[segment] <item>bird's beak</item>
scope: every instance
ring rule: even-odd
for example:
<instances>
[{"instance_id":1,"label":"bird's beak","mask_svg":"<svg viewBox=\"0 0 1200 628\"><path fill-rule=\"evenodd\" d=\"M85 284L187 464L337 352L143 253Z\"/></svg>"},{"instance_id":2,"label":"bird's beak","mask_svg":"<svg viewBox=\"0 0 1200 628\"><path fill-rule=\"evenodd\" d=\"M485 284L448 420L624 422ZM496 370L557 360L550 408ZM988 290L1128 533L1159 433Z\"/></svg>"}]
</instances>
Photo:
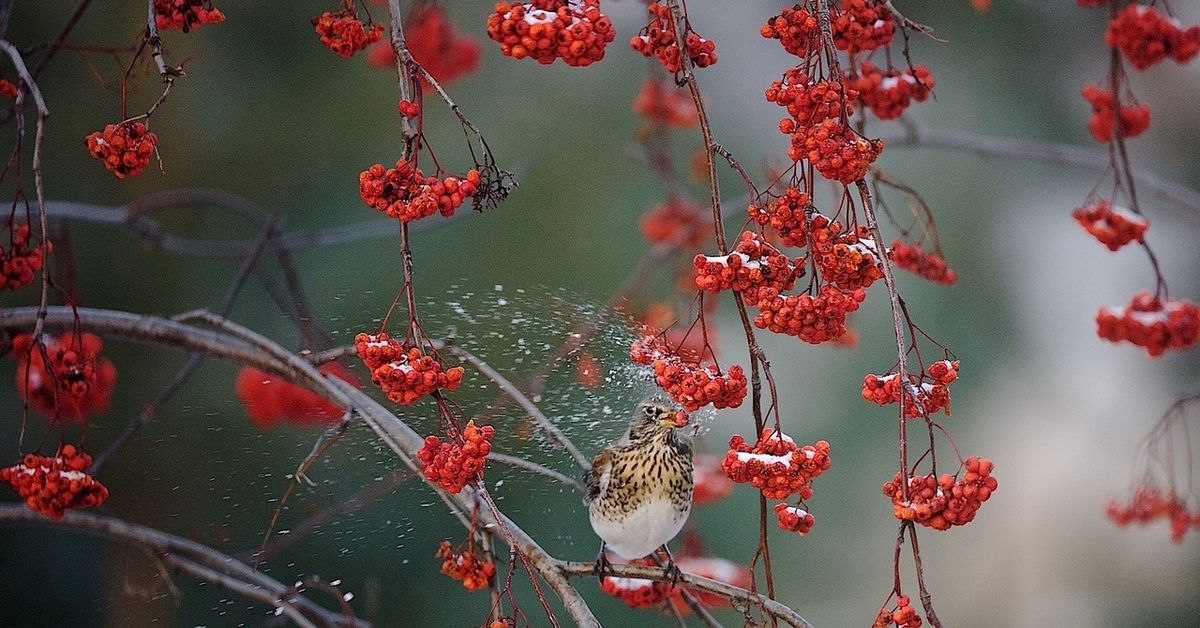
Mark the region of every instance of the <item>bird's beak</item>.
<instances>
[{"instance_id":1,"label":"bird's beak","mask_svg":"<svg viewBox=\"0 0 1200 628\"><path fill-rule=\"evenodd\" d=\"M689 417L687 413L682 411L677 411L662 417L660 420L663 425L674 428L681 428L687 426Z\"/></svg>"}]
</instances>

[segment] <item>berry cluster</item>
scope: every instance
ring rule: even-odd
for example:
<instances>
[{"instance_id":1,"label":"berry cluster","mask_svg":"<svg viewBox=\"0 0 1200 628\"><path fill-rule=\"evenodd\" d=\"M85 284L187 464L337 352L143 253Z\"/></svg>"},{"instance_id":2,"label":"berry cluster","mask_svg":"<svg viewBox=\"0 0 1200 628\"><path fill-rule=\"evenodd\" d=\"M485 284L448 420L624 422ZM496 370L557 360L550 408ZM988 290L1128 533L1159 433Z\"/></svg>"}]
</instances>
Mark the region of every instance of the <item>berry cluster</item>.
<instances>
[{"instance_id":1,"label":"berry cluster","mask_svg":"<svg viewBox=\"0 0 1200 628\"><path fill-rule=\"evenodd\" d=\"M693 468L694 486L692 498L693 507L714 503L723 499L731 494L733 489L733 483L725 474L721 466L722 460L715 456L698 454L693 456Z\"/></svg>"},{"instance_id":2,"label":"berry cluster","mask_svg":"<svg viewBox=\"0 0 1200 628\"><path fill-rule=\"evenodd\" d=\"M381 40L383 31L383 24L362 23L353 8L347 7L335 12L326 12L310 19L315 31L320 37L321 43L343 58L349 58L366 47Z\"/></svg>"},{"instance_id":3,"label":"berry cluster","mask_svg":"<svg viewBox=\"0 0 1200 628\"><path fill-rule=\"evenodd\" d=\"M821 31L818 19L798 4L791 8L784 8L778 16L772 17L761 27L760 34L765 38L779 40L786 51L799 57L806 58L812 53L820 48Z\"/></svg>"},{"instance_id":4,"label":"berry cluster","mask_svg":"<svg viewBox=\"0 0 1200 628\"><path fill-rule=\"evenodd\" d=\"M437 436L431 435L426 437L423 445L418 452L418 458L421 462L424 478L453 494L457 494L466 485L482 474L495 432L493 426L476 427L473 421L469 421L460 436L453 428L446 433L451 442L442 442Z\"/></svg>"},{"instance_id":5,"label":"berry cluster","mask_svg":"<svg viewBox=\"0 0 1200 628\"><path fill-rule=\"evenodd\" d=\"M676 565L683 572L709 578L717 581L750 590L752 584L752 576L749 568L721 558L705 556L680 555L675 560ZM705 591L691 589L685 586L670 587L667 593L669 601L682 616L690 612L682 594L685 589L705 606L713 609L728 608L729 602L727 598Z\"/></svg>"},{"instance_id":6,"label":"berry cluster","mask_svg":"<svg viewBox=\"0 0 1200 628\"><path fill-rule=\"evenodd\" d=\"M1144 348L1151 357L1158 357L1169 349L1188 350L1200 341L1200 306L1187 300L1161 299L1146 290L1136 294L1126 308L1113 307L1102 308L1097 315L1098 334L1101 338L1114 342L1126 341Z\"/></svg>"},{"instance_id":7,"label":"berry cluster","mask_svg":"<svg viewBox=\"0 0 1200 628\"><path fill-rule=\"evenodd\" d=\"M1189 509L1184 500L1172 490L1166 495L1158 486L1141 486L1134 492L1129 503L1125 506L1110 500L1106 507L1106 516L1122 528L1132 523L1146 525L1158 519L1166 519L1170 522L1171 540L1176 543L1180 543L1190 528L1200 529L1200 510Z\"/></svg>"},{"instance_id":8,"label":"berry cluster","mask_svg":"<svg viewBox=\"0 0 1200 628\"><path fill-rule=\"evenodd\" d=\"M867 107L881 120L890 120L898 118L907 108L913 100L920 102L927 100L935 84L930 72L926 66L918 65L904 71L889 68L886 72L869 62L864 62L857 75L847 77L846 81L848 88L859 92L863 103Z\"/></svg>"},{"instance_id":9,"label":"berry cluster","mask_svg":"<svg viewBox=\"0 0 1200 628\"><path fill-rule=\"evenodd\" d=\"M910 476L908 480L907 501L904 497L903 482L899 473L883 486L883 494L889 497L894 505L894 516L901 521L909 520L937 530L945 530L954 525L964 525L973 520L982 503L988 500L997 487L997 480L992 476L993 462L972 456L963 462L965 472L960 480L949 474L920 476Z\"/></svg>"},{"instance_id":10,"label":"berry cluster","mask_svg":"<svg viewBox=\"0 0 1200 628\"><path fill-rule=\"evenodd\" d=\"M950 415L950 398L947 386L957 378L959 361L941 360L930 365L927 374L909 374L910 380L916 387L916 395L920 405L914 404L911 394L904 392L904 416L908 418L927 417L939 411L944 411L946 415ZM882 405L899 402L902 394L898 373L890 373L882 376L873 374L865 375L862 391L863 399ZM924 381L927 377L932 381Z\"/></svg>"},{"instance_id":11,"label":"berry cluster","mask_svg":"<svg viewBox=\"0 0 1200 628\"><path fill-rule=\"evenodd\" d=\"M481 183L481 178L478 170L470 170L464 178L449 176L440 181L437 176L427 176L414 164L400 158L394 168L385 169L381 164L376 164L359 174L360 196L367 205L403 222L408 222L440 213L444 216L451 216L466 199L475 195Z\"/></svg>"},{"instance_id":12,"label":"berry cluster","mask_svg":"<svg viewBox=\"0 0 1200 628\"><path fill-rule=\"evenodd\" d=\"M12 342L12 355L17 358L16 385L21 398L41 414L53 420L82 421L87 415L104 411L110 403L117 372L110 361L101 355L102 341L94 334L66 332L57 338L44 337L45 352L49 357L49 367L44 361L41 349L34 345L32 336L28 334L17 335Z\"/></svg>"},{"instance_id":13,"label":"berry cluster","mask_svg":"<svg viewBox=\"0 0 1200 628\"><path fill-rule=\"evenodd\" d=\"M840 9L830 9L830 25L835 47L852 55L867 50L872 50L889 45L895 35L895 21L886 6L873 0L842 0Z\"/></svg>"},{"instance_id":14,"label":"berry cluster","mask_svg":"<svg viewBox=\"0 0 1200 628\"><path fill-rule=\"evenodd\" d=\"M119 179L140 174L156 150L157 135L147 130L147 126L141 122L126 122L116 125L109 124L101 131L93 132L85 138L87 150L92 157L101 160L105 167Z\"/></svg>"},{"instance_id":15,"label":"berry cluster","mask_svg":"<svg viewBox=\"0 0 1200 628\"><path fill-rule=\"evenodd\" d=\"M725 374L713 363L703 367L696 361L685 359L676 351L672 351L660 336L645 336L633 342L630 354L633 362L652 366L658 384L677 402L690 412L712 403L716 409L739 407L747 394L747 379L740 365L731 365Z\"/></svg>"},{"instance_id":16,"label":"berry cluster","mask_svg":"<svg viewBox=\"0 0 1200 628\"><path fill-rule=\"evenodd\" d=\"M481 58L481 48L479 42L456 29L439 6L434 4L419 4L409 17L405 27L405 42L411 55L438 83L445 85L473 72L478 68ZM368 65L381 68L395 68L395 56L390 41L385 40L372 45L368 52Z\"/></svg>"},{"instance_id":17,"label":"berry cluster","mask_svg":"<svg viewBox=\"0 0 1200 628\"><path fill-rule=\"evenodd\" d=\"M824 80L816 80L809 76L805 70L799 67L793 67L786 72L783 79L774 81L764 93L766 100L786 108L793 120L783 120L780 124L781 133L796 134L798 129L806 129L826 119L847 117L853 114L853 101L859 96L858 92L841 83ZM798 138L793 134L793 143L802 141L803 135Z\"/></svg>"},{"instance_id":18,"label":"berry cluster","mask_svg":"<svg viewBox=\"0 0 1200 628\"><path fill-rule=\"evenodd\" d=\"M790 259L764 240L761 235L751 231L745 231L741 235L738 245L727 257L699 255L692 261L696 269L695 285L701 290L715 293L729 289L740 292L748 303L757 303L763 289L771 289L776 293L792 289L800 272Z\"/></svg>"},{"instance_id":19,"label":"berry cluster","mask_svg":"<svg viewBox=\"0 0 1200 628\"><path fill-rule=\"evenodd\" d=\"M636 113L646 119L651 125L681 129L694 127L699 124L698 111L689 91L670 88L664 81L653 78L647 78L633 101L633 108Z\"/></svg>"},{"instance_id":20,"label":"berry cluster","mask_svg":"<svg viewBox=\"0 0 1200 628\"><path fill-rule=\"evenodd\" d=\"M261 429L270 429L283 422L298 427L334 424L345 414L343 409L308 389L271 374L249 367L245 367L238 372L235 384L235 392L252 421ZM319 371L328 377L337 378L358 388L360 383L357 377L346 367L336 362L329 362L318 367Z\"/></svg>"},{"instance_id":21,"label":"berry cluster","mask_svg":"<svg viewBox=\"0 0 1200 628\"><path fill-rule=\"evenodd\" d=\"M841 338L847 331L845 320L848 313L856 311L867 294L861 288L851 291L844 291L826 283L820 287L816 296L807 293L785 296L768 289L760 292L760 299L756 306L761 311L753 322L756 327L778 333L794 336L808 343L816 344Z\"/></svg>"},{"instance_id":22,"label":"berry cluster","mask_svg":"<svg viewBox=\"0 0 1200 628\"><path fill-rule=\"evenodd\" d=\"M956 272L948 267L941 254L934 252L925 252L920 247L908 244L898 239L892 242L887 251L888 258L898 267L933 282L944 285L953 284L957 278Z\"/></svg>"},{"instance_id":23,"label":"berry cluster","mask_svg":"<svg viewBox=\"0 0 1200 628\"><path fill-rule=\"evenodd\" d=\"M1091 105L1093 113L1088 123L1088 129L1096 140L1101 143L1107 143L1114 137L1114 108L1117 104L1114 93L1110 90L1103 90L1095 84L1086 84L1082 90L1082 95ZM1129 138L1139 135L1149 127L1151 112L1149 105L1121 105L1119 109L1120 137Z\"/></svg>"},{"instance_id":24,"label":"berry cluster","mask_svg":"<svg viewBox=\"0 0 1200 628\"><path fill-rule=\"evenodd\" d=\"M7 482L25 501L27 507L54 520L61 519L68 509L99 506L108 498L109 492L105 486L83 471L93 462L91 456L80 452L70 443L61 446L56 456L51 458L28 453L21 462L6 468L0 468L0 482Z\"/></svg>"},{"instance_id":25,"label":"berry cluster","mask_svg":"<svg viewBox=\"0 0 1200 628\"><path fill-rule=\"evenodd\" d=\"M680 49L678 45L670 9L666 4L651 3L647 8L652 17L651 22L636 36L630 40L631 48L646 57L654 56L670 73L677 73L682 70ZM699 36L685 23L685 45L690 62L696 67L701 68L711 66L717 62L714 43Z\"/></svg>"},{"instance_id":26,"label":"berry cluster","mask_svg":"<svg viewBox=\"0 0 1200 628\"><path fill-rule=\"evenodd\" d=\"M10 81L4 78L0 78L0 96L14 99L20 94L17 86Z\"/></svg>"},{"instance_id":27,"label":"berry cluster","mask_svg":"<svg viewBox=\"0 0 1200 628\"><path fill-rule=\"evenodd\" d=\"M29 246L32 232L27 224L13 227L12 231L9 250L5 251L0 245L0 290L10 289L15 290L28 286L33 282L34 274L43 267L45 255L53 250L52 244L47 240L45 250L39 245L31 250Z\"/></svg>"},{"instance_id":28,"label":"berry cluster","mask_svg":"<svg viewBox=\"0 0 1200 628\"><path fill-rule=\"evenodd\" d=\"M704 244L711 234L710 224L703 211L699 206L685 199L669 198L665 201L657 205L640 218L639 227L646 240L651 244L673 243L682 248L694 249Z\"/></svg>"},{"instance_id":29,"label":"berry cluster","mask_svg":"<svg viewBox=\"0 0 1200 628\"><path fill-rule=\"evenodd\" d=\"M494 13L488 16L487 27L488 36L499 44L502 54L518 59L529 57L541 64L549 64L560 58L569 66L586 66L603 59L606 45L614 40L615 34L611 20L600 11L599 0L531 0L527 3L497 2Z\"/></svg>"},{"instance_id":30,"label":"berry cluster","mask_svg":"<svg viewBox=\"0 0 1200 628\"><path fill-rule=\"evenodd\" d=\"M418 347L407 348L384 332L374 335L359 333L355 339L356 352L370 371L372 382L381 388L390 401L408 406L424 395L432 393L438 389L455 390L461 383L464 371L463 367L454 367L443 370L441 363L432 356L424 355Z\"/></svg>"},{"instance_id":31,"label":"berry cluster","mask_svg":"<svg viewBox=\"0 0 1200 628\"><path fill-rule=\"evenodd\" d=\"M807 245L805 224L806 220L806 212L809 205L809 195L795 187L788 187L780 197L768 205L762 206L751 204L748 208L748 217L761 225L770 227L779 235L783 246L802 247Z\"/></svg>"},{"instance_id":32,"label":"berry cluster","mask_svg":"<svg viewBox=\"0 0 1200 628\"><path fill-rule=\"evenodd\" d=\"M637 578L617 577L606 577L600 579L600 589L604 592L619 599L630 608L639 609L651 608L660 605L667 597L667 583Z\"/></svg>"},{"instance_id":33,"label":"berry cluster","mask_svg":"<svg viewBox=\"0 0 1200 628\"><path fill-rule=\"evenodd\" d=\"M923 621L912 606L908 595L899 595L894 608L889 609L885 607L880 610L871 628L887 628L891 626L898 628L918 628L923 625Z\"/></svg>"},{"instance_id":34,"label":"berry cluster","mask_svg":"<svg viewBox=\"0 0 1200 628\"><path fill-rule=\"evenodd\" d=\"M1200 52L1200 26L1192 26L1184 30L1178 21L1161 14L1153 7L1131 3L1111 21L1105 34L1105 40L1109 46L1119 50L1137 70L1144 70L1169 57L1181 64L1188 62Z\"/></svg>"},{"instance_id":35,"label":"berry cluster","mask_svg":"<svg viewBox=\"0 0 1200 628\"><path fill-rule=\"evenodd\" d=\"M844 231L840 221L832 221L824 215L817 213L812 217L809 229L812 257L822 279L846 291L868 288L874 281L884 277L875 243L868 228L861 224L855 230Z\"/></svg>"},{"instance_id":36,"label":"berry cluster","mask_svg":"<svg viewBox=\"0 0 1200 628\"><path fill-rule=\"evenodd\" d=\"M764 498L784 500L793 494L799 494L801 499L809 499L812 495L811 481L830 468L829 445L826 441L818 441L813 445L798 447L790 437L771 429L764 429L753 447L749 446L741 435L734 435L729 442L729 449L722 463L723 471L736 483L748 483L761 490Z\"/></svg>"},{"instance_id":37,"label":"berry cluster","mask_svg":"<svg viewBox=\"0 0 1200 628\"><path fill-rule=\"evenodd\" d=\"M1073 218L1081 224L1089 233L1112 251L1116 251L1127 244L1134 241L1143 242L1149 223L1145 217L1123 207L1113 206L1106 200L1100 200L1075 209L1072 213Z\"/></svg>"},{"instance_id":38,"label":"berry cluster","mask_svg":"<svg viewBox=\"0 0 1200 628\"><path fill-rule=\"evenodd\" d=\"M434 557L443 559L441 569L442 573L456 580L460 580L466 590L473 591L488 587L497 570L493 561L481 560L472 549L457 550L452 547L449 541L442 541Z\"/></svg>"},{"instance_id":39,"label":"berry cluster","mask_svg":"<svg viewBox=\"0 0 1200 628\"><path fill-rule=\"evenodd\" d=\"M774 508L774 512L777 518L777 522L779 527L784 530L794 532L801 536L803 536L810 532L815 523L814 517L804 509L784 503L779 503Z\"/></svg>"},{"instance_id":40,"label":"berry cluster","mask_svg":"<svg viewBox=\"0 0 1200 628\"><path fill-rule=\"evenodd\" d=\"M154 0L155 20L158 29L180 29L185 33L200 26L223 22L225 18L224 14L218 9L213 8L211 0Z\"/></svg>"},{"instance_id":41,"label":"berry cluster","mask_svg":"<svg viewBox=\"0 0 1200 628\"><path fill-rule=\"evenodd\" d=\"M853 128L836 118L827 118L814 126L798 128L792 136L791 145L788 150L789 157L795 161L807 159L824 178L849 185L860 179L865 175L870 164L874 162L882 151L885 143L881 140L868 140L857 133Z\"/></svg>"}]
</instances>

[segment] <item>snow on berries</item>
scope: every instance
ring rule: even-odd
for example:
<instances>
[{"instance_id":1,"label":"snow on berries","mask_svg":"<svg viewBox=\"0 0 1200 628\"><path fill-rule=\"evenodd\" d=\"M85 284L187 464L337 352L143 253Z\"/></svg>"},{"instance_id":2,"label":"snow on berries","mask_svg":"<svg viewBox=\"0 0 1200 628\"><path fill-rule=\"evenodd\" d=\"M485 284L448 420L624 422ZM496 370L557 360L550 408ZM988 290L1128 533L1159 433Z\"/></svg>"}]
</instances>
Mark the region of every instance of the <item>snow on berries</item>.
<instances>
[{"instance_id":1,"label":"snow on berries","mask_svg":"<svg viewBox=\"0 0 1200 628\"><path fill-rule=\"evenodd\" d=\"M102 340L90 333L67 332L57 338L44 336L42 341L49 359L49 365L44 361L42 352L29 334L20 334L13 339L11 355L17 359L16 386L21 398L41 414L52 420L82 421L89 415L106 410L111 399L117 371L108 358L101 356Z\"/></svg>"},{"instance_id":2,"label":"snow on berries","mask_svg":"<svg viewBox=\"0 0 1200 628\"><path fill-rule=\"evenodd\" d=\"M886 46L891 43L894 36L896 23L886 6L873 0L842 0L840 8L830 8L830 25L835 47L852 55Z\"/></svg>"},{"instance_id":3,"label":"snow on berries","mask_svg":"<svg viewBox=\"0 0 1200 628\"><path fill-rule=\"evenodd\" d=\"M1114 206L1104 199L1076 208L1072 213L1072 217L1078 222L1094 237L1112 251L1116 251L1133 241L1142 242L1150 222L1143 216L1123 207Z\"/></svg>"},{"instance_id":4,"label":"snow on berries","mask_svg":"<svg viewBox=\"0 0 1200 628\"><path fill-rule=\"evenodd\" d=\"M1200 53L1200 25L1194 25L1184 29L1177 20L1160 14L1154 7L1133 3L1126 6L1110 23L1105 34L1105 40L1109 46L1120 51L1137 70L1144 70L1169 57L1179 64L1187 63Z\"/></svg>"},{"instance_id":5,"label":"snow on berries","mask_svg":"<svg viewBox=\"0 0 1200 628\"><path fill-rule=\"evenodd\" d=\"M1173 489L1165 492L1157 486L1143 485L1135 490L1127 504L1110 501L1105 508L1106 516L1120 527L1125 527L1132 523L1146 525L1160 519L1165 519L1169 522L1172 543L1181 543L1187 531L1193 528L1200 529L1200 509L1189 508L1184 499L1175 493Z\"/></svg>"},{"instance_id":6,"label":"snow on berries","mask_svg":"<svg viewBox=\"0 0 1200 628\"><path fill-rule=\"evenodd\" d=\"M403 405L409 405L421 397L440 389L454 391L461 383L464 372L463 366L444 369L439 360L432 356L426 355L417 347L407 347L384 332L376 334L359 333L355 338L356 352L371 374L372 382L381 388L390 401Z\"/></svg>"},{"instance_id":7,"label":"snow on berries","mask_svg":"<svg viewBox=\"0 0 1200 628\"><path fill-rule=\"evenodd\" d=\"M638 609L653 608L662 603L667 597L667 584L663 582L637 578L605 576L600 579L600 589L607 594L616 597L631 608Z\"/></svg>"},{"instance_id":8,"label":"snow on berries","mask_svg":"<svg viewBox=\"0 0 1200 628\"><path fill-rule=\"evenodd\" d=\"M1188 300L1162 299L1146 290L1135 295L1126 307L1107 307L1100 310L1096 318L1099 337L1112 342L1128 342L1145 349L1151 357L1158 357L1168 350L1185 350L1196 346L1200 339L1200 306Z\"/></svg>"},{"instance_id":9,"label":"snow on berries","mask_svg":"<svg viewBox=\"0 0 1200 628\"><path fill-rule=\"evenodd\" d=\"M864 225L858 225L854 230L844 230L839 221L833 221L821 214L815 213L809 226L810 253L822 279L846 291L868 288L873 282L883 277L878 251L869 229Z\"/></svg>"},{"instance_id":10,"label":"snow on berries","mask_svg":"<svg viewBox=\"0 0 1200 628\"><path fill-rule=\"evenodd\" d=\"M888 257L897 267L938 284L947 285L953 284L957 279L956 271L950 269L940 253L923 251L920 247L908 244L897 239L890 244L887 250Z\"/></svg>"},{"instance_id":11,"label":"snow on berries","mask_svg":"<svg viewBox=\"0 0 1200 628\"><path fill-rule=\"evenodd\" d=\"M901 71L891 68L885 71L868 61L863 63L857 75L846 77L846 83L849 88L858 92L863 103L867 107L881 120L890 120L898 118L908 107L912 101L923 102L927 100L935 84L931 74L926 66L920 65Z\"/></svg>"},{"instance_id":12,"label":"snow on berries","mask_svg":"<svg viewBox=\"0 0 1200 628\"><path fill-rule=\"evenodd\" d=\"M695 285L701 290L715 293L729 289L742 293L747 303L757 303L762 289L771 289L780 292L792 289L798 276L803 272L803 263L796 264L752 230L741 233L740 239L733 252L726 256L708 256L700 254L694 258L693 264L696 269Z\"/></svg>"},{"instance_id":13,"label":"snow on berries","mask_svg":"<svg viewBox=\"0 0 1200 628\"><path fill-rule=\"evenodd\" d=\"M651 366L654 372L656 383L689 412L693 412L704 406L711 404L717 409L739 407L747 394L747 379L740 365L732 364L724 374L715 363L702 366L698 362L685 358L676 350L672 350L660 336L650 335L637 340L632 344L630 356L633 362Z\"/></svg>"},{"instance_id":14,"label":"snow on berries","mask_svg":"<svg viewBox=\"0 0 1200 628\"><path fill-rule=\"evenodd\" d=\"M666 4L651 3L646 7L652 17L651 22L629 41L631 48L646 57L656 57L669 73L679 73L682 69L681 56L670 8ZM693 66L700 68L711 66L717 62L714 43L697 35L685 21L684 28L686 53Z\"/></svg>"},{"instance_id":15,"label":"snow on berries","mask_svg":"<svg viewBox=\"0 0 1200 628\"><path fill-rule=\"evenodd\" d=\"M53 458L28 453L21 462L5 468L0 468L0 482L6 482L23 498L27 507L54 520L61 519L67 510L99 506L109 497L109 491L105 486L83 471L92 463L92 456L78 451L74 445L64 443Z\"/></svg>"},{"instance_id":16,"label":"snow on berries","mask_svg":"<svg viewBox=\"0 0 1200 628\"><path fill-rule=\"evenodd\" d=\"M611 20L601 12L599 0L530 0L530 2L498 2L487 21L487 36L499 44L502 54L516 59L531 58L543 65L550 64L560 58L569 66L583 67L603 59L606 47L616 36Z\"/></svg>"},{"instance_id":17,"label":"snow on berries","mask_svg":"<svg viewBox=\"0 0 1200 628\"><path fill-rule=\"evenodd\" d=\"M826 441L818 441L813 445L797 446L794 440L779 431L765 428L753 446L748 445L742 436L734 435L729 442L729 449L722 463L722 468L728 477L736 483L748 483L762 491L763 496L768 499L783 500L795 493L805 500L813 496L810 482L830 468L829 445Z\"/></svg>"},{"instance_id":18,"label":"snow on berries","mask_svg":"<svg viewBox=\"0 0 1200 628\"><path fill-rule=\"evenodd\" d=\"M383 25L360 21L352 3L335 12L325 12L311 19L312 25L322 44L343 58L349 58L366 47L381 40L383 31Z\"/></svg>"},{"instance_id":19,"label":"snow on berries","mask_svg":"<svg viewBox=\"0 0 1200 628\"><path fill-rule=\"evenodd\" d=\"M494 428L489 425L478 427L471 420L460 433L453 427L447 431L447 442L434 435L427 436L422 447L418 450L418 458L422 465L422 472L425 478L450 493L457 494L469 483L482 476L487 457L491 450L491 441L495 434Z\"/></svg>"},{"instance_id":20,"label":"snow on berries","mask_svg":"<svg viewBox=\"0 0 1200 628\"><path fill-rule=\"evenodd\" d=\"M761 311L752 322L756 327L778 333L794 336L813 345L838 339L847 333L846 314L857 310L867 294L861 287L852 291L844 291L830 284L824 284L818 290L816 296L806 292L798 295L782 295L770 288L760 291L760 300L756 306Z\"/></svg>"},{"instance_id":21,"label":"snow on berries","mask_svg":"<svg viewBox=\"0 0 1200 628\"><path fill-rule=\"evenodd\" d=\"M462 582L464 588L468 591L475 591L487 587L496 573L496 568L494 562L481 559L472 547L461 549L456 549L452 547L449 541L442 541L435 556L443 561L441 567L442 573L454 579Z\"/></svg>"},{"instance_id":22,"label":"snow on berries","mask_svg":"<svg viewBox=\"0 0 1200 628\"><path fill-rule=\"evenodd\" d=\"M235 393L245 408L248 416L261 429L270 429L283 422L298 427L334 424L345 414L344 409L306 388L287 381L282 378L251 367L244 367L239 371L235 383ZM359 389L360 381L348 368L336 362L328 362L318 367L318 371L328 377L337 378Z\"/></svg>"},{"instance_id":23,"label":"snow on berries","mask_svg":"<svg viewBox=\"0 0 1200 628\"><path fill-rule=\"evenodd\" d=\"M103 163L104 167L120 179L140 174L156 151L157 135L148 131L146 124L140 121L134 122L130 121L114 125L109 123L103 130L94 132L85 138L85 144L90 155Z\"/></svg>"},{"instance_id":24,"label":"snow on berries","mask_svg":"<svg viewBox=\"0 0 1200 628\"><path fill-rule=\"evenodd\" d=\"M452 216L465 200L475 196L481 183L480 173L473 169L462 178L451 176L440 179L436 176L427 176L413 163L400 158L394 168L385 168L380 164L373 165L359 175L360 197L369 206L403 222L409 222L440 213L444 216Z\"/></svg>"},{"instance_id":25,"label":"snow on berries","mask_svg":"<svg viewBox=\"0 0 1200 628\"><path fill-rule=\"evenodd\" d=\"M1111 90L1103 90L1095 84L1087 84L1082 89L1082 94L1092 107L1093 113L1088 123L1088 129L1096 140L1101 143L1108 143L1114 137L1114 107L1117 103L1114 94ZM1128 138L1138 136L1150 126L1151 112L1149 105L1136 104L1134 105L1121 105L1118 114L1121 137Z\"/></svg>"},{"instance_id":26,"label":"snow on berries","mask_svg":"<svg viewBox=\"0 0 1200 628\"><path fill-rule=\"evenodd\" d=\"M749 590L753 586L750 568L722 558L710 556L699 556L683 554L676 557L675 564L682 572L708 578L723 583ZM712 609L728 608L730 602L726 597L705 591L681 585L667 588L668 600L681 615L686 615L691 611L682 595L685 590L706 607Z\"/></svg>"},{"instance_id":27,"label":"snow on berries","mask_svg":"<svg viewBox=\"0 0 1200 628\"><path fill-rule=\"evenodd\" d=\"M883 375L869 374L865 375L862 391L863 398L876 404L883 405L900 402L902 394L904 398L904 418L928 417L942 410L946 415L950 415L950 398L947 386L957 378L959 365L958 361L941 360L930 365L926 373L909 375L910 382L915 389L918 404L914 404L911 391L902 391L898 372Z\"/></svg>"},{"instance_id":28,"label":"snow on berries","mask_svg":"<svg viewBox=\"0 0 1200 628\"><path fill-rule=\"evenodd\" d=\"M52 243L46 240L45 251L41 244L30 250L31 231L29 225L12 226L10 237L10 243L7 251L0 245L0 290L16 290L32 284L36 272L42 269L46 254L52 251Z\"/></svg>"},{"instance_id":29,"label":"snow on berries","mask_svg":"<svg viewBox=\"0 0 1200 628\"><path fill-rule=\"evenodd\" d=\"M938 530L945 530L955 525L964 525L973 520L982 503L988 500L997 487L997 480L991 475L994 465L990 460L972 456L963 461L961 479L946 473L939 476L929 475L916 475L907 477L907 498L905 498L904 481L899 473L883 486L882 492L891 499L894 505L894 516L901 521L911 521Z\"/></svg>"},{"instance_id":30,"label":"snow on berries","mask_svg":"<svg viewBox=\"0 0 1200 628\"><path fill-rule=\"evenodd\" d=\"M810 532L815 523L814 517L804 509L797 506L792 506L786 503L779 503L773 509L777 519L777 523L780 528L786 531L794 532L801 536L803 536Z\"/></svg>"},{"instance_id":31,"label":"snow on berries","mask_svg":"<svg viewBox=\"0 0 1200 628\"><path fill-rule=\"evenodd\" d=\"M226 17L220 10L213 7L211 0L154 0L155 20L158 29L179 29L186 33L195 28L208 24L222 23Z\"/></svg>"}]
</instances>

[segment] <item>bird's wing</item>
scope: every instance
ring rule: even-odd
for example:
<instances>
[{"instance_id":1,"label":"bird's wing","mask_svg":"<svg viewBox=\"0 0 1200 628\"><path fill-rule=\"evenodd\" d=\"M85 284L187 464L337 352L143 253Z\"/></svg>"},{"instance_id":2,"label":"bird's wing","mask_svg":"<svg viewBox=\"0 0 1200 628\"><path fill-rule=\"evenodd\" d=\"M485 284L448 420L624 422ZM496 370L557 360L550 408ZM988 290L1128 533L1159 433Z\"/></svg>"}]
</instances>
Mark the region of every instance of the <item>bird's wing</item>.
<instances>
[{"instance_id":1,"label":"bird's wing","mask_svg":"<svg viewBox=\"0 0 1200 628\"><path fill-rule=\"evenodd\" d=\"M599 452L593 460L591 469L586 477L587 493L584 499L584 503L590 503L600 495L604 487L608 484L609 474L611 470L613 455L613 451L606 448Z\"/></svg>"}]
</instances>

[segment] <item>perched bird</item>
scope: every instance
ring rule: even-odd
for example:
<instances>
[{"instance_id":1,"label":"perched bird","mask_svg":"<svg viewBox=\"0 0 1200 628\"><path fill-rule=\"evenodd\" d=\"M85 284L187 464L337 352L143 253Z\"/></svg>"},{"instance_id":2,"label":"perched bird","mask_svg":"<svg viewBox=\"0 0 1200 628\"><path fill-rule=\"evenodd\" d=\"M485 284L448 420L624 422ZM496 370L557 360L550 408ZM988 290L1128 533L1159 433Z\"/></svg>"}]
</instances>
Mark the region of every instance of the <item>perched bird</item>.
<instances>
[{"instance_id":1,"label":"perched bird","mask_svg":"<svg viewBox=\"0 0 1200 628\"><path fill-rule=\"evenodd\" d=\"M689 441L676 429L686 425L687 415L662 398L653 397L639 404L624 435L615 443L601 450L595 457L586 481L588 490L584 501L588 506L591 525L603 542L597 566L602 572L606 564L605 547L626 560L640 559L654 552L678 534L690 513L693 490L693 458ZM671 563L667 568L669 573L675 565Z\"/></svg>"}]
</instances>

